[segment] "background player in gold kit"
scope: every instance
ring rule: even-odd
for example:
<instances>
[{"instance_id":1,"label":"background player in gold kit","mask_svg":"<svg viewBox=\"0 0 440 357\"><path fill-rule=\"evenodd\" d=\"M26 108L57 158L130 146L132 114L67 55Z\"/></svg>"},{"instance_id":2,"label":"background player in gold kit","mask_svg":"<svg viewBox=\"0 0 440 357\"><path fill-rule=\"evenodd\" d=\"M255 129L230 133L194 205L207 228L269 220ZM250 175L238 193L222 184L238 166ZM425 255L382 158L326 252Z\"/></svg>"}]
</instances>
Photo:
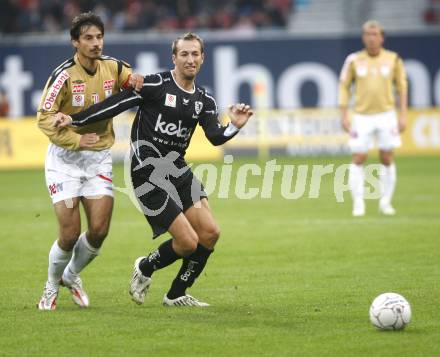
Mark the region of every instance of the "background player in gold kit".
<instances>
[{"instance_id":1,"label":"background player in gold kit","mask_svg":"<svg viewBox=\"0 0 440 357\"><path fill-rule=\"evenodd\" d=\"M339 102L342 113L342 124L344 129L350 133L349 145L352 152L352 161L349 174L349 182L353 200L353 216L365 216L364 189L364 170L363 165L367 157L368 150L373 146L375 137L377 139L382 166L380 174L381 194L379 209L384 215L394 215L395 211L391 204L396 182L396 169L394 161L393 149L401 145L399 132L403 131L406 125L407 103L407 82L406 75L402 60L397 53L389 51L383 48L384 38L384 31L381 25L376 21L367 21L363 26L363 42L365 46L364 50L350 54L346 59L340 75ZM349 121L348 108L351 86L354 82L355 101L354 114L351 122ZM399 99L399 120L396 116L395 106L394 89L396 89Z\"/></svg>"}]
</instances>

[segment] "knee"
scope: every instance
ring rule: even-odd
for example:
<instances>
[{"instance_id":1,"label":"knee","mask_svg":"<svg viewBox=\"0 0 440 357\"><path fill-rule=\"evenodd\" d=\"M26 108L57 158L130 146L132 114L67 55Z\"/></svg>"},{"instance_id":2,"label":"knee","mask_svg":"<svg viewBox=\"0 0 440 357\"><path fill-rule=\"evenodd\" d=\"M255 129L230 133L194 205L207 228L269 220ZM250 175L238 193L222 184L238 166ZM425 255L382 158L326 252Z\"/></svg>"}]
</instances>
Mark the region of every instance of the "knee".
<instances>
[{"instance_id":1,"label":"knee","mask_svg":"<svg viewBox=\"0 0 440 357\"><path fill-rule=\"evenodd\" d=\"M354 153L352 156L352 163L356 165L363 165L367 158L367 154L361 153Z\"/></svg>"},{"instance_id":2,"label":"knee","mask_svg":"<svg viewBox=\"0 0 440 357\"><path fill-rule=\"evenodd\" d=\"M191 254L196 251L198 243L198 237L196 236L188 236L187 239L183 240L179 245L179 253L183 256L185 257L190 255Z\"/></svg>"},{"instance_id":3,"label":"knee","mask_svg":"<svg viewBox=\"0 0 440 357\"><path fill-rule=\"evenodd\" d=\"M107 237L109 229L108 225L104 224L99 224L97 225L91 225L88 230L88 238L93 241L97 242L101 242Z\"/></svg>"},{"instance_id":4,"label":"knee","mask_svg":"<svg viewBox=\"0 0 440 357\"><path fill-rule=\"evenodd\" d=\"M60 226L59 243L60 247L64 250L68 251L72 250L74 246L80 235L80 230L76 227L68 227L62 226L61 228Z\"/></svg>"},{"instance_id":5,"label":"knee","mask_svg":"<svg viewBox=\"0 0 440 357\"><path fill-rule=\"evenodd\" d=\"M365 161L366 161L364 157L353 157L352 163L359 166L359 165L363 165Z\"/></svg>"},{"instance_id":6,"label":"knee","mask_svg":"<svg viewBox=\"0 0 440 357\"><path fill-rule=\"evenodd\" d=\"M215 245L220 237L220 229L216 224L210 225L212 226L207 227L203 235L204 237L204 241L208 247L212 249Z\"/></svg>"},{"instance_id":7,"label":"knee","mask_svg":"<svg viewBox=\"0 0 440 357\"><path fill-rule=\"evenodd\" d=\"M382 150L379 152L380 156L380 160L382 164L386 166L390 166L393 162L394 160L394 156L392 151L384 151Z\"/></svg>"},{"instance_id":8,"label":"knee","mask_svg":"<svg viewBox=\"0 0 440 357\"><path fill-rule=\"evenodd\" d=\"M381 163L386 166L390 166L393 162L392 158L388 157L382 157L381 159Z\"/></svg>"}]
</instances>

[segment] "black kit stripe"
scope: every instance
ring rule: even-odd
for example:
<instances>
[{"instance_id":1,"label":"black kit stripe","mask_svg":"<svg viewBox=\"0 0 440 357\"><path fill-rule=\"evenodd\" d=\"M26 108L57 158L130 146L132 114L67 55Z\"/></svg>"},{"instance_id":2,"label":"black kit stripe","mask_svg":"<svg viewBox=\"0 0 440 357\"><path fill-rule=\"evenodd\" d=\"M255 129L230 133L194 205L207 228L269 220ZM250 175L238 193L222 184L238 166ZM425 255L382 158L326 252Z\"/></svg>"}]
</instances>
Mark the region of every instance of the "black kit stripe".
<instances>
[{"instance_id":1,"label":"black kit stripe","mask_svg":"<svg viewBox=\"0 0 440 357\"><path fill-rule=\"evenodd\" d=\"M121 60L119 60L115 58L108 56L103 55L103 56L100 57L100 60L110 60L115 61L117 62L118 74L119 76L122 71L123 66L128 67L126 68L131 68L131 66L127 63Z\"/></svg>"},{"instance_id":2,"label":"black kit stripe","mask_svg":"<svg viewBox=\"0 0 440 357\"><path fill-rule=\"evenodd\" d=\"M58 76L62 71L71 67L75 65L75 63L74 58L70 58L64 62L53 71L51 75L50 80L47 87L49 88L53 83Z\"/></svg>"}]
</instances>

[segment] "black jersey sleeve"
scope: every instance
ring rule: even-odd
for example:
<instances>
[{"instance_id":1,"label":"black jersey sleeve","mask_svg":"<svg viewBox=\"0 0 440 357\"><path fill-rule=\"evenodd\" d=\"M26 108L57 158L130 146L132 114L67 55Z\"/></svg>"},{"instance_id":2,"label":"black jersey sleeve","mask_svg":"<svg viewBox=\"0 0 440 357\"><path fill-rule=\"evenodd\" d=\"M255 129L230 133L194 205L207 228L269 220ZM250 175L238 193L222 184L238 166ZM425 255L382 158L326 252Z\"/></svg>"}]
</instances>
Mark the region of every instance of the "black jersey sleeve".
<instances>
[{"instance_id":1,"label":"black jersey sleeve","mask_svg":"<svg viewBox=\"0 0 440 357\"><path fill-rule=\"evenodd\" d=\"M199 122L203 129L207 138L212 144L216 146L221 145L228 141L238 133L239 129L238 129L230 123L225 126L221 125L218 118L218 109L214 98L208 94L204 93L205 98L202 111Z\"/></svg>"},{"instance_id":2,"label":"black jersey sleeve","mask_svg":"<svg viewBox=\"0 0 440 357\"><path fill-rule=\"evenodd\" d=\"M128 109L141 104L142 98L135 90L124 90L107 98L103 101L91 106L87 109L78 113L71 115L72 119L72 126L82 126L103 120L114 117Z\"/></svg>"},{"instance_id":3,"label":"black jersey sleeve","mask_svg":"<svg viewBox=\"0 0 440 357\"><path fill-rule=\"evenodd\" d=\"M159 73L157 74L146 75L144 78L144 81L142 89L140 91L140 95L145 99L153 99L160 94L160 90L158 90L163 83L163 79L162 74Z\"/></svg>"}]
</instances>

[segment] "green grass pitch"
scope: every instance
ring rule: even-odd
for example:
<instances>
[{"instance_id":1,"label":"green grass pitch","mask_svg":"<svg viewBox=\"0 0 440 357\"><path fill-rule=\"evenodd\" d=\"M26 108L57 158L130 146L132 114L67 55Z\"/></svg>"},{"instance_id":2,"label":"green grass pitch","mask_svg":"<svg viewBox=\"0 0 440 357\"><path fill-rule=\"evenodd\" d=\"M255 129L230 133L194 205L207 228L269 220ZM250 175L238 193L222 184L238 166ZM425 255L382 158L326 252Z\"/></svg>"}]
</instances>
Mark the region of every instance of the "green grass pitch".
<instances>
[{"instance_id":1,"label":"green grass pitch","mask_svg":"<svg viewBox=\"0 0 440 357\"><path fill-rule=\"evenodd\" d=\"M39 312L35 307L46 279L48 251L57 234L54 216L45 186L43 170L0 172L0 211L0 255L0 355L11 356L323 356L440 356L440 166L438 157L408 158L398 157L398 183L394 203L398 213L393 217L383 217L377 211L377 201L367 201L367 216L352 219L349 193L345 194L345 203L337 203L333 194L333 176L325 176L319 198L283 199L279 189L281 176L276 174L272 199L238 200L233 193L229 199L221 199L212 194L210 202L222 231L221 238L205 271L189 293L213 305L207 309L166 308L161 305L162 298L179 267L178 263L155 274L151 291L144 305L138 306L129 299L128 286L134 259L147 253L166 237L151 241L151 232L144 218L125 195L117 193L111 230L100 256L81 274L91 301L91 308L81 310L74 305L66 289L61 290L56 312ZM413 310L412 321L405 331L398 332L380 332L371 326L368 317L369 305L375 296L386 291L398 292L408 298ZM278 159L278 164L340 164L350 160L346 158L285 159ZM123 169L118 165L115 169L115 184L123 186ZM261 187L261 178L255 177L248 182L251 187ZM239 165L246 161L235 161L233 178Z\"/></svg>"}]
</instances>

